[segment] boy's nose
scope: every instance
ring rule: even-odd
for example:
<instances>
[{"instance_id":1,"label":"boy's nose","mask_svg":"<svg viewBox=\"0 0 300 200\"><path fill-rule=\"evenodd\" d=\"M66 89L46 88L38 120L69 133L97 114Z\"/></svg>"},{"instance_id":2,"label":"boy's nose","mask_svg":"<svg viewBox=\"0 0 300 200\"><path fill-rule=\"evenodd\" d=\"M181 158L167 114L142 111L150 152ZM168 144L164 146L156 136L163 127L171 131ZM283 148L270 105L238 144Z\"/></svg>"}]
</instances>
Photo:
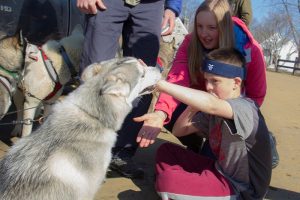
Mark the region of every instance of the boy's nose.
<instances>
[{"instance_id":1,"label":"boy's nose","mask_svg":"<svg viewBox=\"0 0 300 200\"><path fill-rule=\"evenodd\" d=\"M212 84L208 82L206 84L206 90L207 92L211 92L213 88Z\"/></svg>"}]
</instances>

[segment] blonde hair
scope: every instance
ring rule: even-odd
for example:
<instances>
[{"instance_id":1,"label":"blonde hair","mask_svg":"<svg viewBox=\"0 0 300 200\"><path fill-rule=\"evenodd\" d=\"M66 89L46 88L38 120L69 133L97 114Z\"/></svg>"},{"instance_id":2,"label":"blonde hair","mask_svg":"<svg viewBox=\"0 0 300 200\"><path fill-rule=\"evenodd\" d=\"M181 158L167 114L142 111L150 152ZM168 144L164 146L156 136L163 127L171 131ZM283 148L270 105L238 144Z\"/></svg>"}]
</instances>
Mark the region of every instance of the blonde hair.
<instances>
[{"instance_id":1,"label":"blonde hair","mask_svg":"<svg viewBox=\"0 0 300 200\"><path fill-rule=\"evenodd\" d=\"M219 48L234 48L234 42L233 23L231 17L230 11L230 7L227 0L205 0L198 8L195 13L194 24L191 41L189 45L188 52L188 64L191 84L197 84L197 78L199 74L202 74L201 67L202 69L202 63L205 55L204 48L198 38L197 33L197 16L199 12L204 11L208 11L212 12L215 17L217 22L217 26L219 34Z\"/></svg>"}]
</instances>

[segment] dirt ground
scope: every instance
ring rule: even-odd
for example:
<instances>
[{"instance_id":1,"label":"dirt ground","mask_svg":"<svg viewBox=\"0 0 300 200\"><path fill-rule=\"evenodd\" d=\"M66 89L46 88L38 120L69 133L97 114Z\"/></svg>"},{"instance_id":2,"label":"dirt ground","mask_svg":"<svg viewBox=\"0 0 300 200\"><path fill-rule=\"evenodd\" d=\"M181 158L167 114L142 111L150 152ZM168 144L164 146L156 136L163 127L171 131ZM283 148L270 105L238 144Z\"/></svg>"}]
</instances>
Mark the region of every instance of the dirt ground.
<instances>
[{"instance_id":1,"label":"dirt ground","mask_svg":"<svg viewBox=\"0 0 300 200\"><path fill-rule=\"evenodd\" d=\"M294 200L300 200L300 160L298 156L300 156L300 147L299 143L300 139L300 77L287 74L271 72L267 72L268 91L262 110L269 128L275 134L277 141L277 146L280 157L280 163L273 171L272 178L269 191L265 199L280 200L285 200L289 199ZM154 157L157 147L161 144L167 141L178 142L171 134L161 133L155 144L148 148L144 149L139 149L135 159L146 171L146 177L142 180L132 180L121 177L114 173L110 172L109 175L101 189L97 192L96 200L113 200L117 199L124 200L155 200L160 199L155 192L154 187ZM9 147L4 143L0 141L0 157L3 156Z\"/></svg>"}]
</instances>

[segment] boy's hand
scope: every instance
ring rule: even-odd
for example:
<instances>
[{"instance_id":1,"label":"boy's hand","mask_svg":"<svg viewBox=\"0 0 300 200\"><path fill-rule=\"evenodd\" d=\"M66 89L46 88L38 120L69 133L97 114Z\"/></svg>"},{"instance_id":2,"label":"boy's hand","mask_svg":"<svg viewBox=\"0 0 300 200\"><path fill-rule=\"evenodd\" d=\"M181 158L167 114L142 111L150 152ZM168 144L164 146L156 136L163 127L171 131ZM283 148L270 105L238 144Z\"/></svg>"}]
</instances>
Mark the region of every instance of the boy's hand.
<instances>
[{"instance_id":1,"label":"boy's hand","mask_svg":"<svg viewBox=\"0 0 300 200\"><path fill-rule=\"evenodd\" d=\"M134 118L134 121L139 122L144 122L144 123L141 129L138 134L136 141L138 142L140 147L147 147L151 144L153 144L156 138L160 132L163 126L163 123L165 119L165 116L160 113L160 111L156 111L158 112L154 112L143 115L144 116Z\"/></svg>"}]
</instances>

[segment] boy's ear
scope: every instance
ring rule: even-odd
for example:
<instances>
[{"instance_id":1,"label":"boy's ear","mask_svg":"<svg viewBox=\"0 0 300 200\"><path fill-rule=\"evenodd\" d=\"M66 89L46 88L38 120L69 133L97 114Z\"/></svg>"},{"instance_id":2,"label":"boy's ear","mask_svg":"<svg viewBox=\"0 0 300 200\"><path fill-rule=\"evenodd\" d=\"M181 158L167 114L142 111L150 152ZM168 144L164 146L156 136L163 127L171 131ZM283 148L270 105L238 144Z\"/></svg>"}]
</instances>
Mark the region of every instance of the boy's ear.
<instances>
[{"instance_id":1,"label":"boy's ear","mask_svg":"<svg viewBox=\"0 0 300 200\"><path fill-rule=\"evenodd\" d=\"M242 79L239 77L235 77L234 80L234 89L237 89L242 87Z\"/></svg>"}]
</instances>

